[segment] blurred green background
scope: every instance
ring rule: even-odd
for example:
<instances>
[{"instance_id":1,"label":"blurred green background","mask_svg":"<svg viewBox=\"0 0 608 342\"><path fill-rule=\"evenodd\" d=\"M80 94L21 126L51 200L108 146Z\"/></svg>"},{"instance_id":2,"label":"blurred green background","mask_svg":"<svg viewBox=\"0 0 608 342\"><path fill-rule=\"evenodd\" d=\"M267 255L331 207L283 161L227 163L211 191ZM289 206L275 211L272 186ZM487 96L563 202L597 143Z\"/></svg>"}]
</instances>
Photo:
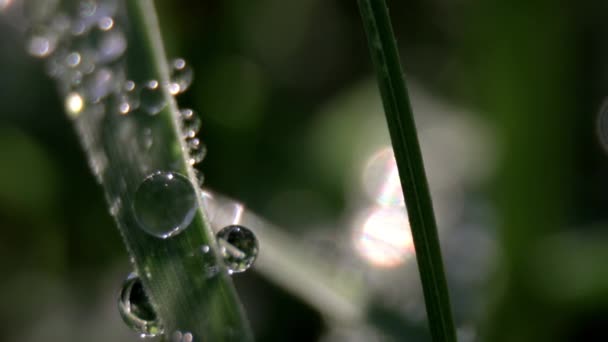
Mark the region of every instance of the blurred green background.
<instances>
[{"instance_id":1,"label":"blurred green background","mask_svg":"<svg viewBox=\"0 0 608 342\"><path fill-rule=\"evenodd\" d=\"M599 109L608 91L607 1L425 1L388 1L408 80L438 218L460 341L606 341L608 320L608 181L608 112ZM355 0L227 1L156 1L168 57L182 57L195 69L195 80L189 91L178 97L179 106L197 109L203 121L201 135L210 153L200 167L210 188L234 198L327 258L330 267L361 275L369 299L362 322L338 322L323 316L315 306L253 271L234 277L258 341L429 341L416 269L412 258L394 268L382 268L369 262L353 245L351 224L370 205L360 189L361 166L389 142ZM45 75L43 64L25 52L24 41L8 0L0 3L6 9L0 20L0 246L0 341L132 341L138 337L121 323L116 306L117 290L130 269L127 254L67 116L53 81Z\"/></svg>"}]
</instances>

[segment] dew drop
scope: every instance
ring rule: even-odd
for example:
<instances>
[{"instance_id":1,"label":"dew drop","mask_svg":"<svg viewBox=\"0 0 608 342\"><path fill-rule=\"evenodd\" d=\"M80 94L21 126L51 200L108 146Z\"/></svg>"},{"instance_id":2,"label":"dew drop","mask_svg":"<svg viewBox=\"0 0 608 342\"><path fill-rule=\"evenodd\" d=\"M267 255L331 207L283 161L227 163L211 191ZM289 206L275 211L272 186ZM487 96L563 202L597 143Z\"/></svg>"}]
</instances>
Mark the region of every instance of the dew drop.
<instances>
[{"instance_id":1,"label":"dew drop","mask_svg":"<svg viewBox=\"0 0 608 342\"><path fill-rule=\"evenodd\" d=\"M138 95L136 91L136 87L134 82L130 80L125 81L120 90L119 101L118 105L119 113L125 115L138 108L139 106L139 99Z\"/></svg>"},{"instance_id":2,"label":"dew drop","mask_svg":"<svg viewBox=\"0 0 608 342\"><path fill-rule=\"evenodd\" d=\"M178 58L173 60L170 64L170 77L171 81L169 87L169 89L172 95L176 95L184 92L188 89L192 82L193 78L193 71L183 58Z\"/></svg>"},{"instance_id":3,"label":"dew drop","mask_svg":"<svg viewBox=\"0 0 608 342\"><path fill-rule=\"evenodd\" d=\"M158 81L152 80L146 83L143 87L140 94L140 104L144 111L151 115L155 115L159 113L167 104L163 93Z\"/></svg>"},{"instance_id":4,"label":"dew drop","mask_svg":"<svg viewBox=\"0 0 608 342\"><path fill-rule=\"evenodd\" d=\"M192 109L181 109L180 113L182 120L182 132L186 138L194 138L200 129L201 125L200 119Z\"/></svg>"},{"instance_id":5,"label":"dew drop","mask_svg":"<svg viewBox=\"0 0 608 342\"><path fill-rule=\"evenodd\" d=\"M243 272L250 268L253 264L257 256L259 251L257 238L252 231L245 227L237 225L232 225L225 227L217 233L217 238L224 262L228 268L230 274Z\"/></svg>"},{"instance_id":6,"label":"dew drop","mask_svg":"<svg viewBox=\"0 0 608 342\"><path fill-rule=\"evenodd\" d=\"M58 38L59 38L56 32L47 27L39 26L40 27L35 27L30 30L27 35L26 48L29 54L35 57L44 58L48 56L54 52L57 46Z\"/></svg>"},{"instance_id":7,"label":"dew drop","mask_svg":"<svg viewBox=\"0 0 608 342\"><path fill-rule=\"evenodd\" d=\"M178 331L173 332L171 336L171 342L181 342L183 337L183 333L181 331L177 330Z\"/></svg>"},{"instance_id":8,"label":"dew drop","mask_svg":"<svg viewBox=\"0 0 608 342\"><path fill-rule=\"evenodd\" d=\"M139 333L142 338L149 337L154 337L163 333L163 328L158 319L144 290L140 279L135 273L131 273L122 285L118 302L118 306L121 317L128 327Z\"/></svg>"},{"instance_id":9,"label":"dew drop","mask_svg":"<svg viewBox=\"0 0 608 342\"><path fill-rule=\"evenodd\" d=\"M76 68L80 63L81 62L81 58L80 53L76 52L71 52L73 53L69 53L66 57L66 65L71 68Z\"/></svg>"},{"instance_id":10,"label":"dew drop","mask_svg":"<svg viewBox=\"0 0 608 342\"><path fill-rule=\"evenodd\" d=\"M98 24L100 28L101 29L105 31L109 30L114 26L114 22L113 18L109 17L104 17L100 19Z\"/></svg>"},{"instance_id":11,"label":"dew drop","mask_svg":"<svg viewBox=\"0 0 608 342\"><path fill-rule=\"evenodd\" d=\"M189 149L189 155L188 162L190 165L194 165L203 161L206 155L207 151L206 145L199 140L201 139L195 138L190 138L185 141Z\"/></svg>"},{"instance_id":12,"label":"dew drop","mask_svg":"<svg viewBox=\"0 0 608 342\"><path fill-rule=\"evenodd\" d=\"M201 171L197 169L194 169L194 173L197 179L198 186L201 187L203 186L205 179L204 173Z\"/></svg>"},{"instance_id":13,"label":"dew drop","mask_svg":"<svg viewBox=\"0 0 608 342\"><path fill-rule=\"evenodd\" d=\"M148 233L160 238L166 238L176 235L189 226L193 219L196 213L197 204L196 193L191 183L186 177L174 172L166 172L158 171L147 177L139 186L134 196L133 209L137 220L141 228Z\"/></svg>"}]
</instances>

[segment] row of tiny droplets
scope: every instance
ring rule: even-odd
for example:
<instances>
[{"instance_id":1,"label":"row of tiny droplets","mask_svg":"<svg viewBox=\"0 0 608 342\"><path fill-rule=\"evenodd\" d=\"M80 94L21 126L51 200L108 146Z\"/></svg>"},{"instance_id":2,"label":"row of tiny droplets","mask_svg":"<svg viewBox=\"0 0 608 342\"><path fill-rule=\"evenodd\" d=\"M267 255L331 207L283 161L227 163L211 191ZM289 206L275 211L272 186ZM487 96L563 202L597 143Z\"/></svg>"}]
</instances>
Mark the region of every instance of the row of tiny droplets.
<instances>
[{"instance_id":1,"label":"row of tiny droplets","mask_svg":"<svg viewBox=\"0 0 608 342\"><path fill-rule=\"evenodd\" d=\"M26 49L30 55L45 60L47 74L58 82L60 91L65 97L65 107L68 117L75 120L85 115L95 115L101 113L123 115L158 115L168 104L163 95L163 86L174 96L184 92L192 85L193 71L182 58L170 61L170 80L165 85L154 79L138 84L125 78L124 56L127 48L127 39L116 18L121 4L117 1L100 2L85 0L77 2L74 13L70 15L60 10L59 1L51 0L30 0L22 7L27 23ZM146 320L136 316L131 310L130 288L139 282L139 278L135 275L126 279L119 302L119 310L126 324L139 333L141 337L153 337L162 334L164 329L156 318ZM201 162L206 154L206 148L197 135L202 123L193 109L181 109L179 115L181 132L189 152L187 162L191 167ZM105 154L90 157L90 163L96 176L100 182ZM175 331L171 336L171 341L188 342L194 341L190 332ZM93 155L95 144L86 140L91 138L84 134L83 141ZM204 176L195 169L200 187Z\"/></svg>"},{"instance_id":2,"label":"row of tiny droplets","mask_svg":"<svg viewBox=\"0 0 608 342\"><path fill-rule=\"evenodd\" d=\"M182 58L177 58L170 62L170 81L163 84L156 80L151 80L138 84L125 78L124 55L127 48L127 39L116 18L121 3L115 0L100 2L85 0L77 2L71 15L61 10L58 1L48 0L32 0L25 3L23 8L28 22L26 49L33 56L46 60L46 72L58 82L61 92L65 97L66 112L70 118L75 119L85 113L100 109L109 113L114 112L124 115L141 111L149 115L156 115L168 105L162 93L163 86L174 96L185 92L191 85L193 78L193 71ZM197 135L201 127L201 121L193 109L180 109L181 130L189 152L187 162L193 166L201 162L206 154L206 147ZM91 163L98 178L99 160ZM203 175L197 172L199 186L203 181Z\"/></svg>"}]
</instances>

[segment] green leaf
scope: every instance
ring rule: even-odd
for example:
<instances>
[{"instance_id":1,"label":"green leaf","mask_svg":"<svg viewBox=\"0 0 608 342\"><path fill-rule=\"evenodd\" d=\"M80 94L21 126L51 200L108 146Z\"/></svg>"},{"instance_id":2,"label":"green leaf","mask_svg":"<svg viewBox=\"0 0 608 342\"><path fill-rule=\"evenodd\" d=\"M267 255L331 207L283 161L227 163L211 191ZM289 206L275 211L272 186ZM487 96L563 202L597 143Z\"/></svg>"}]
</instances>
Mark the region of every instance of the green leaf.
<instances>
[{"instance_id":1,"label":"green leaf","mask_svg":"<svg viewBox=\"0 0 608 342\"><path fill-rule=\"evenodd\" d=\"M187 162L189 157L187 147L180 131L179 111L175 100L164 85L169 81L169 72L156 14L152 0L128 0L126 4L126 20L129 32L126 65L126 77L139 85L150 80L159 81L162 101L167 104L157 115L149 115L140 110L124 115L118 113L117 106L109 101L101 106L87 104L81 114L76 113L74 122L92 166L103 186L108 201L136 271L139 275L153 307L165 330L165 339L177 331L193 334L194 340L225 341L246 341L252 339L251 332L235 290L218 251L215 237L202 210L202 199L193 168ZM198 202L195 217L186 229L172 237L163 239L150 234L143 230L137 219L133 203L137 189L147 176L158 171L171 171L184 175L192 184ZM176 204L167 198L160 198L168 208ZM209 252L204 252L204 246L209 246Z\"/></svg>"}]
</instances>

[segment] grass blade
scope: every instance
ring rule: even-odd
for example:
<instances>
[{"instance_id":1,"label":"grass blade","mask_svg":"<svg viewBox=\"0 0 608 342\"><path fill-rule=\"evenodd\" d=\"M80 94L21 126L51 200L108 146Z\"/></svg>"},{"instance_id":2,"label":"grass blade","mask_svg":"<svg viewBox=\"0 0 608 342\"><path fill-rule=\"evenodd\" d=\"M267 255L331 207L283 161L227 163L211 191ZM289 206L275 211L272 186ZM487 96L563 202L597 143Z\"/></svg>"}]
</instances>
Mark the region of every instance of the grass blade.
<instances>
[{"instance_id":1,"label":"grass blade","mask_svg":"<svg viewBox=\"0 0 608 342\"><path fill-rule=\"evenodd\" d=\"M415 125L401 66L398 52L385 0L358 0L359 8L368 40L372 59L376 72L380 91L406 203L425 300L430 331L434 341L456 341L447 285L445 277L435 218Z\"/></svg>"},{"instance_id":2,"label":"grass blade","mask_svg":"<svg viewBox=\"0 0 608 342\"><path fill-rule=\"evenodd\" d=\"M198 200L197 212L192 222L184 231L174 237L163 239L151 235L142 230L135 217L133 205L134 197L138 187L147 176L158 170L174 171L184 175L194 184L198 184L194 172L187 162L188 151L180 131L179 111L175 100L166 87L161 86L162 97L167 106L154 116L138 112L121 115L107 103L103 106L91 105L74 117L74 123L94 170L102 184L113 214L137 272L168 337L177 331L183 334L191 333L195 340L226 341L247 341L252 339L249 326L231 280L226 271L217 248L215 237L202 210L202 201L200 189L194 185ZM139 84L151 80L157 80L160 85L168 84L169 72L153 2L148 0L130 0L125 3L129 35L125 70L127 78ZM145 131L154 142L149 145L142 144L142 135ZM209 246L208 252L201 252L201 246ZM170 199L165 205L171 206Z\"/></svg>"}]
</instances>

